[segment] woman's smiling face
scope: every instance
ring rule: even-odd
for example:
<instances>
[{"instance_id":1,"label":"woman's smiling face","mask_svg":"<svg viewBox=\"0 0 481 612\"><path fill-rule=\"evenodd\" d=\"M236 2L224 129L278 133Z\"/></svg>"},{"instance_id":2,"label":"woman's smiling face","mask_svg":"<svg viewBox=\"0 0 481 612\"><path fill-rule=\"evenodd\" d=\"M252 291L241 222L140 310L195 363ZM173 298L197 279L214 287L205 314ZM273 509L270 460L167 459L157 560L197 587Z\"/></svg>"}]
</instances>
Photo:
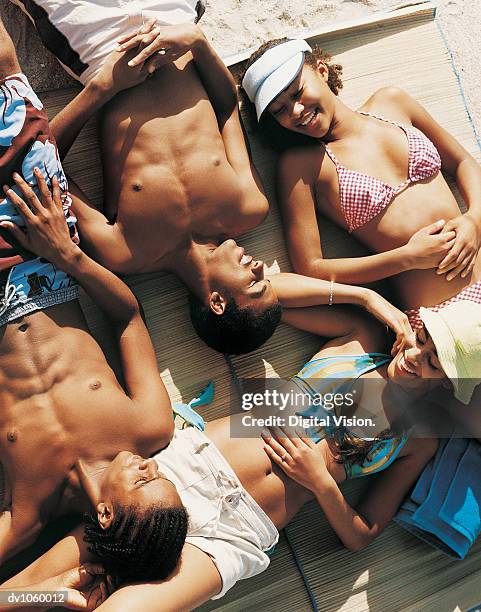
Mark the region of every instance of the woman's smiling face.
<instances>
[{"instance_id":1,"label":"woman's smiling face","mask_svg":"<svg viewBox=\"0 0 481 612\"><path fill-rule=\"evenodd\" d=\"M416 346L401 350L396 354L390 363L387 371L389 379L394 383L404 388L408 391L413 391L426 392L442 383L448 382L449 380L441 365L437 353L436 347L432 339L424 327L416 332Z\"/></svg>"},{"instance_id":2,"label":"woman's smiling face","mask_svg":"<svg viewBox=\"0 0 481 612\"><path fill-rule=\"evenodd\" d=\"M323 63L318 61L318 68L305 64L293 82L268 106L268 110L280 125L286 129L316 138L324 138L330 130L334 114L334 109L336 97L327 84L328 78L328 67Z\"/></svg>"}]
</instances>

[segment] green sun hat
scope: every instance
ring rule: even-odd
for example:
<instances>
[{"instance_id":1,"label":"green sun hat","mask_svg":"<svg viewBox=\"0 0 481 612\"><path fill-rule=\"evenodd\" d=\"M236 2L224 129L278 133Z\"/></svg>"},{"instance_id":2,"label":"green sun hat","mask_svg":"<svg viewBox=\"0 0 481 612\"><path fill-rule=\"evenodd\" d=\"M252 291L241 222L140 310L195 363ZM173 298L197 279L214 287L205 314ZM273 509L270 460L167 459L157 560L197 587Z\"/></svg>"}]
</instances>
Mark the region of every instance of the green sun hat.
<instances>
[{"instance_id":1,"label":"green sun hat","mask_svg":"<svg viewBox=\"0 0 481 612\"><path fill-rule=\"evenodd\" d=\"M453 385L455 398L464 404L469 404L475 388L481 381L481 305L468 301L455 302L436 312L427 308L420 308L420 316L436 347L439 360L443 369Z\"/></svg>"}]
</instances>

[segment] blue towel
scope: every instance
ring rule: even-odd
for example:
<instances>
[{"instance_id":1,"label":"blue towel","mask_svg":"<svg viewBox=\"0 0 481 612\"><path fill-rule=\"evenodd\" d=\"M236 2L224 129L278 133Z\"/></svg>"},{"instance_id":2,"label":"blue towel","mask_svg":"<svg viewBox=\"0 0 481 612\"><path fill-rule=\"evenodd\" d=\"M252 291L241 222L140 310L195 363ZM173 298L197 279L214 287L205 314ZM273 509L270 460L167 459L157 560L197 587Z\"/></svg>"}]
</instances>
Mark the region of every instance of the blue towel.
<instances>
[{"instance_id":1,"label":"blue towel","mask_svg":"<svg viewBox=\"0 0 481 612\"><path fill-rule=\"evenodd\" d=\"M481 531L481 445L475 440L452 438L442 442L434 459L426 466L410 496L401 507L394 520L401 526L429 544L439 549L455 559L463 559Z\"/></svg>"}]
</instances>

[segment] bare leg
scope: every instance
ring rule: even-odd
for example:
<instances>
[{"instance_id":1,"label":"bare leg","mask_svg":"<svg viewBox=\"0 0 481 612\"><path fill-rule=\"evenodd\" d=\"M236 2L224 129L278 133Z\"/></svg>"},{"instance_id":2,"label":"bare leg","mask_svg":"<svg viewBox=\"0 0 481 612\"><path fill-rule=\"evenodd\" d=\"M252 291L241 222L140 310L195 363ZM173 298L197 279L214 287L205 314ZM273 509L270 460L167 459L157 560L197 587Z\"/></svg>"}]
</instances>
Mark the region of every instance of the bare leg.
<instances>
[{"instance_id":1,"label":"bare leg","mask_svg":"<svg viewBox=\"0 0 481 612\"><path fill-rule=\"evenodd\" d=\"M15 73L21 72L21 68L18 61L13 43L1 19L0 20L0 80Z\"/></svg>"}]
</instances>

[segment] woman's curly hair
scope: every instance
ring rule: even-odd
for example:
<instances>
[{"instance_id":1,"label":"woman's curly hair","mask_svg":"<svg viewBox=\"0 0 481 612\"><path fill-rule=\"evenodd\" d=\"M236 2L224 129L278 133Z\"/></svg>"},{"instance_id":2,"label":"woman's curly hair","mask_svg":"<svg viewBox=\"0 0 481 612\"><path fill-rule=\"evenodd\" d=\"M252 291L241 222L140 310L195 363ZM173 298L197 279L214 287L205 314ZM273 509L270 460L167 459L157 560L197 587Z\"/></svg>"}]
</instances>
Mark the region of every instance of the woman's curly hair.
<instances>
[{"instance_id":1,"label":"woman's curly hair","mask_svg":"<svg viewBox=\"0 0 481 612\"><path fill-rule=\"evenodd\" d=\"M272 147L279 151L285 150L294 146L306 146L318 140L302 134L289 131L281 126L270 113L264 112L259 123L259 133L265 146ZM319 46L314 44L311 52L305 52L305 64L317 70L317 62L321 61L328 67L328 78L327 85L336 96L343 87L342 78L342 66L337 63L331 63L332 56ZM289 38L279 38L267 42L260 46L248 59L244 70L241 74L240 81L241 82L250 66L256 61L267 51L283 43L288 42ZM251 115L251 121L253 125L257 124L254 107L245 94L244 99L244 106Z\"/></svg>"},{"instance_id":2,"label":"woman's curly hair","mask_svg":"<svg viewBox=\"0 0 481 612\"><path fill-rule=\"evenodd\" d=\"M312 52L308 51L305 52L305 64L317 69L317 62L321 61L328 67L328 85L336 96L343 87L342 78L342 65L335 63L331 63L332 56L318 45L312 46ZM283 38L274 39L262 44L248 59L241 79L243 79L248 69L267 51L290 40L286 37Z\"/></svg>"},{"instance_id":3,"label":"woman's curly hair","mask_svg":"<svg viewBox=\"0 0 481 612\"><path fill-rule=\"evenodd\" d=\"M371 452L378 442L395 437L400 442L401 436L395 434L392 430L388 429L382 431L374 439L366 440L358 437L354 435L345 428L342 427L337 429L325 437L329 448L337 463L342 464L361 465L366 461L371 461L373 458Z\"/></svg>"}]
</instances>

